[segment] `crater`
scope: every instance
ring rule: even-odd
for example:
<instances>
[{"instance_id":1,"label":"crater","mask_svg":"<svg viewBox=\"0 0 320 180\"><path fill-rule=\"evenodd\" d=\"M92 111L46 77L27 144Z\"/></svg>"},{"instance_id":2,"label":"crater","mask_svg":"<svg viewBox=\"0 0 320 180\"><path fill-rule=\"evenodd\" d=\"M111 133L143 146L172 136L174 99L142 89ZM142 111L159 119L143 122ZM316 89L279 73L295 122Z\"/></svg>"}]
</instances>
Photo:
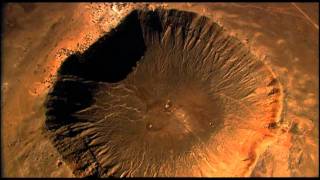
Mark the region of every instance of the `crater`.
<instances>
[{"instance_id":1,"label":"crater","mask_svg":"<svg viewBox=\"0 0 320 180\"><path fill-rule=\"evenodd\" d=\"M281 88L279 82L266 65L251 54L240 41L230 35L221 27L210 19L191 12L157 9L153 11L144 9L133 11L122 20L117 27L102 37L84 52L71 55L63 63L58 71L58 78L48 94L45 105L46 109L45 129L55 147L76 176L116 177L169 176L218 176L227 173L222 167L229 166L229 176L233 167L243 167L234 163L248 163L237 159L226 165L221 164L225 159L221 153L231 158L240 153L241 145L227 149L228 137L237 135L239 129L254 131L260 128L268 128L267 124L276 122L281 109ZM221 150L221 144L225 144Z\"/></svg>"}]
</instances>

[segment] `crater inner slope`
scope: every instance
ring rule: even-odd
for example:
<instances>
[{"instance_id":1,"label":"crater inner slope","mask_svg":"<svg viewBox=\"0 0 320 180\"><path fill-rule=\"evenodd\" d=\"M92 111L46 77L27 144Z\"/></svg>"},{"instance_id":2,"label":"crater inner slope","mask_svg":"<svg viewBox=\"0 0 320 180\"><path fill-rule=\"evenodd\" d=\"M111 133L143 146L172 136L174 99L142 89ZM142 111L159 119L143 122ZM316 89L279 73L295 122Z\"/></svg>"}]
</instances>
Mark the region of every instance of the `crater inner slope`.
<instances>
[{"instance_id":1,"label":"crater inner slope","mask_svg":"<svg viewBox=\"0 0 320 180\"><path fill-rule=\"evenodd\" d=\"M255 57L236 38L229 36L225 30L216 23L207 18L190 12L158 9L154 11L144 10L135 10L125 17L116 28L101 38L83 53L73 54L64 61L58 72L58 77L46 100L46 116L45 129L56 148L77 176L121 177L130 176L244 176L256 160L256 149L270 131L269 124L276 122L281 110L281 87L279 82L267 66Z\"/></svg>"}]
</instances>

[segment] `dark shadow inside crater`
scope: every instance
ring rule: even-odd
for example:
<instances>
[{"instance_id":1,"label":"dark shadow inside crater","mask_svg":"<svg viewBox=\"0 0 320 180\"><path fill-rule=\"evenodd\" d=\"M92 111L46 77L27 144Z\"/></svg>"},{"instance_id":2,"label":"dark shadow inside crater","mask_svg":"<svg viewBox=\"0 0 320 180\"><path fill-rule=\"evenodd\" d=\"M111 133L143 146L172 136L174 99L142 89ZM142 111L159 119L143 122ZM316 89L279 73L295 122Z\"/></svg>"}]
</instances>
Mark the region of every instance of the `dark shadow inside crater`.
<instances>
[{"instance_id":1,"label":"dark shadow inside crater","mask_svg":"<svg viewBox=\"0 0 320 180\"><path fill-rule=\"evenodd\" d=\"M87 107L92 104L92 91L97 86L90 82L84 82L79 78L75 78L71 76L69 78L65 77L55 83L54 89L49 93L49 97L51 97L47 99L46 105L47 109L46 114L47 118L46 123L46 129L51 130L56 129L64 126L70 123L76 122L75 118L70 115L76 111ZM71 136L71 131L70 134Z\"/></svg>"},{"instance_id":2,"label":"dark shadow inside crater","mask_svg":"<svg viewBox=\"0 0 320 180\"><path fill-rule=\"evenodd\" d=\"M60 127L70 123L76 122L74 117L71 116L72 113L78 110L86 108L92 104L92 95L97 85L94 83L101 82L115 83L124 79L132 70L136 63L144 53L146 48L142 34L142 30L137 17L137 12L133 12L124 19L123 22L109 33L100 38L83 53L82 54L78 53L70 55L61 66L58 71L59 78L55 84L53 89L49 94L49 98L46 104L48 110L46 113L47 117L46 126L49 129Z\"/></svg>"},{"instance_id":3,"label":"dark shadow inside crater","mask_svg":"<svg viewBox=\"0 0 320 180\"><path fill-rule=\"evenodd\" d=\"M99 81L114 83L122 80L131 72L132 68L144 53L146 49L140 24L137 17L137 12L129 14L123 22L109 33L105 35L92 45L82 54L74 54L67 58L59 70L59 75L71 75L86 79L86 80Z\"/></svg>"},{"instance_id":4,"label":"dark shadow inside crater","mask_svg":"<svg viewBox=\"0 0 320 180\"><path fill-rule=\"evenodd\" d=\"M72 55L65 60L58 71L58 78L48 95L45 105L47 109L45 127L54 145L77 176L97 176L101 177L114 176L173 176L180 174L187 176L192 176L196 161L192 160L191 155L196 148L205 147L211 143L212 138L222 127L226 118L231 116L240 118L244 124L249 115L248 111L244 107L249 105L252 110L256 107L248 101L241 104L249 96L255 97L254 92L256 88L264 86L261 81L266 73L261 62L254 59L238 40L225 34L220 26L206 18L190 12L157 9L156 11L140 10L135 10L125 17L116 28L102 37L84 52ZM272 93L262 97L266 99Z\"/></svg>"}]
</instances>

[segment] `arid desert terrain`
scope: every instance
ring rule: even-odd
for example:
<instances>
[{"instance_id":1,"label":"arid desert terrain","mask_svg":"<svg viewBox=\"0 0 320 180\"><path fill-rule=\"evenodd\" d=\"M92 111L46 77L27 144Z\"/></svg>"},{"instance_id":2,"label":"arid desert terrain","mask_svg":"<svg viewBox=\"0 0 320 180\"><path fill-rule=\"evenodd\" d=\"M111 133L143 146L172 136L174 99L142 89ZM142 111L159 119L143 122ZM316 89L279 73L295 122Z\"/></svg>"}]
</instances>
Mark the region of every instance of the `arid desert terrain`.
<instances>
[{"instance_id":1,"label":"arid desert terrain","mask_svg":"<svg viewBox=\"0 0 320 180\"><path fill-rule=\"evenodd\" d=\"M202 150L194 150L189 160L195 164L176 174L178 176L216 176L229 177L244 176L267 177L306 177L319 176L319 69L319 3L313 3L8 3L3 5L2 43L1 110L1 125L2 175L6 177L63 177L86 176L86 170L82 173L72 173L78 166L65 158L69 155L59 153L46 128L46 109L45 102L48 94L57 80L57 71L66 58L77 52L82 53L100 38L116 27L123 18L135 9L147 9L151 11L158 9L173 9L195 13L200 16L205 16L225 30L226 35L237 38L263 66L271 77L277 80L278 91L270 94L279 94L273 99L277 106L271 111L276 111L267 127L261 124L267 118L264 113L270 106L262 104L260 110L253 115L258 121L247 126L231 123L229 130L226 123L222 125L223 129L217 134L218 143L214 145L217 150L207 156ZM109 167L110 175L125 168L114 165ZM242 110L240 106L234 109L230 108L227 112ZM246 120L246 114L236 116ZM236 94L239 90L228 88ZM256 93L264 93L263 90L257 89ZM178 117L182 115L177 107ZM208 100L204 97L200 104ZM164 108L171 107L168 102ZM105 162L103 158L96 162ZM261 78L259 73L255 80ZM140 161L139 156L136 161Z\"/></svg>"}]
</instances>

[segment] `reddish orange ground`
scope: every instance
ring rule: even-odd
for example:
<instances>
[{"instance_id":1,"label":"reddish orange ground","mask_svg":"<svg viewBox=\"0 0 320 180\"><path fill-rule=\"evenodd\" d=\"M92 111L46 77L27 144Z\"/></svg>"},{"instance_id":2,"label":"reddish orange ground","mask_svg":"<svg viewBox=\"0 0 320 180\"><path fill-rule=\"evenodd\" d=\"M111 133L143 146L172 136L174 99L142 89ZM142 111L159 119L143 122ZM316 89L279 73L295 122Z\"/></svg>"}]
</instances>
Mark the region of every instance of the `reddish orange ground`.
<instances>
[{"instance_id":1,"label":"reddish orange ground","mask_svg":"<svg viewBox=\"0 0 320 180\"><path fill-rule=\"evenodd\" d=\"M4 29L2 65L3 69L2 84L2 142L4 175L11 177L50 177L73 176L66 164L62 163L59 155L41 131L44 120L44 111L42 103L60 64L68 55L68 51L83 50L111 28L132 8L147 6L151 9L160 6L167 8L176 8L195 12L210 17L221 25L245 43L257 57L264 61L281 81L285 92L284 99L284 107L283 120L280 127L274 130L266 131L257 127L254 132L241 129L237 130L236 136L225 134L221 136L226 142L222 148L238 148L242 144L238 154L231 157L217 155L226 162L232 162L232 158L242 158L248 156L241 165L230 166L220 163L221 176L314 176L318 175L319 162L318 151L319 142L318 91L318 53L319 45L318 40L319 28L318 24L319 12L317 3L226 3L161 3L147 4L132 3L126 4L95 3L89 4L64 3L48 4L43 3L31 4L11 4L7 5L4 14ZM211 167L206 162L202 162L204 169Z\"/></svg>"}]
</instances>

